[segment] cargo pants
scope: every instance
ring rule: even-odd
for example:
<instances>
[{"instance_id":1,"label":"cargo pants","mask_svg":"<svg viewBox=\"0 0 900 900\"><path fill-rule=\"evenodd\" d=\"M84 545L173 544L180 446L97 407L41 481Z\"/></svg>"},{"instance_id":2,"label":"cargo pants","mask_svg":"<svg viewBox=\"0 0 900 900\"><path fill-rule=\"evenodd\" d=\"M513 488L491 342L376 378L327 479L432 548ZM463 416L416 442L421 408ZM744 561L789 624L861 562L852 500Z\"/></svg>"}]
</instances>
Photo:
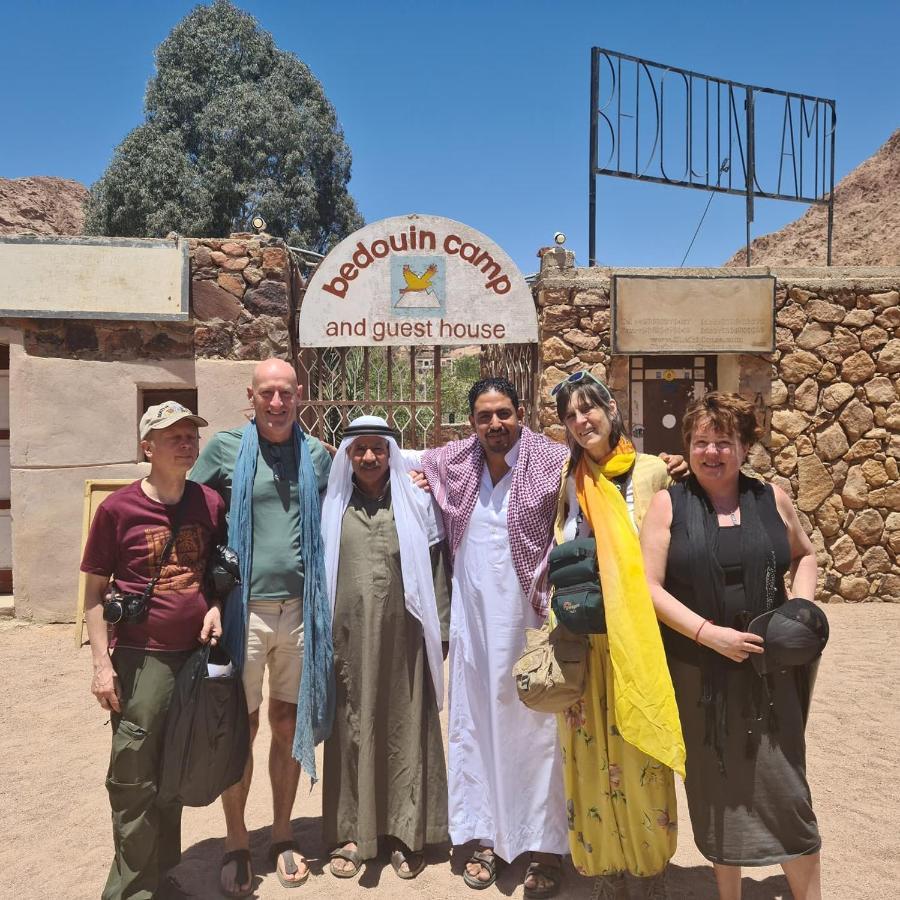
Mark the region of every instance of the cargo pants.
<instances>
[{"instance_id":1,"label":"cargo pants","mask_svg":"<svg viewBox=\"0 0 900 900\"><path fill-rule=\"evenodd\" d=\"M164 874L179 862L181 854L181 806L157 804L157 785L163 747L165 721L177 675L192 651L169 653L118 648L113 651L112 662L117 674L121 698L121 713L111 713L112 747L106 782L111 807L115 855L102 896L103 900L151 900Z\"/></svg>"}]
</instances>

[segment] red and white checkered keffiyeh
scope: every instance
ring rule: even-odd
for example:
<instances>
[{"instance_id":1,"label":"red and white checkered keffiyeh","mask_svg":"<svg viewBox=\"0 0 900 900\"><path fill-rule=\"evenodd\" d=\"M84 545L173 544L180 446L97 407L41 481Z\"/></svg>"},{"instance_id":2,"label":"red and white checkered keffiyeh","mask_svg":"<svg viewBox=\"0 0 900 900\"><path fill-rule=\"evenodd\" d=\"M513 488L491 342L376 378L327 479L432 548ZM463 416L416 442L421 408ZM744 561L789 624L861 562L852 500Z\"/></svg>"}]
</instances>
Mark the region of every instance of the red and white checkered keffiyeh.
<instances>
[{"instance_id":1,"label":"red and white checkered keffiyeh","mask_svg":"<svg viewBox=\"0 0 900 900\"><path fill-rule=\"evenodd\" d=\"M523 427L518 458L514 467L507 519L512 560L523 593L530 597L534 609L545 618L548 609L547 558L553 542L553 531L562 467L569 454L565 446ZM479 493L484 463L484 453L476 435L424 453L422 464L434 497L442 513L453 559L472 516Z\"/></svg>"}]
</instances>

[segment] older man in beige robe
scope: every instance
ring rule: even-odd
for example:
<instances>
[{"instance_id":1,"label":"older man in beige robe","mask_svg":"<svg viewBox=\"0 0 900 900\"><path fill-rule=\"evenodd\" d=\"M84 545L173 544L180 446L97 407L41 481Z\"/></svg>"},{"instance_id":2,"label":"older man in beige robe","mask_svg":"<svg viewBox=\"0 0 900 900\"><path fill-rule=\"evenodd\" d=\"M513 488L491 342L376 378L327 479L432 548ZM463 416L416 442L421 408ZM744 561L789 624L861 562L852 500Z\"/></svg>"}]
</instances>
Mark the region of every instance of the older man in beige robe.
<instances>
[{"instance_id":1,"label":"older man in beige robe","mask_svg":"<svg viewBox=\"0 0 900 900\"><path fill-rule=\"evenodd\" d=\"M391 863L399 878L414 878L424 866L424 845L448 840L446 768L438 713L443 701L443 651L449 631L449 589L442 530L430 497L412 485L392 433L383 419L367 415L352 422L335 458L323 511L326 569L333 606L333 638L337 686L334 728L324 748L323 825L325 840L332 847L330 872L341 879L356 876L365 860L377 856L381 838L391 852Z\"/></svg>"}]
</instances>

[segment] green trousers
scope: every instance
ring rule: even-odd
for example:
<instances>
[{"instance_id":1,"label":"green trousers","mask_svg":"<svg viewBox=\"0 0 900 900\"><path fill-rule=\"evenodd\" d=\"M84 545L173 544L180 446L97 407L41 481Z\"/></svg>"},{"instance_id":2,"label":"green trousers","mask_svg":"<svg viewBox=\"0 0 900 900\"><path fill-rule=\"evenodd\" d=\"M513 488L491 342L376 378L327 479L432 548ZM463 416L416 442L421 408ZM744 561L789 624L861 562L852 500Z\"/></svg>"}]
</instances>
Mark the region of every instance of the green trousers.
<instances>
[{"instance_id":1,"label":"green trousers","mask_svg":"<svg viewBox=\"0 0 900 900\"><path fill-rule=\"evenodd\" d=\"M102 896L103 900L150 900L156 892L162 876L179 862L181 853L181 806L157 804L157 784L163 746L165 720L177 675L191 652L162 653L116 648L111 655L121 694L121 712L110 715L113 732L110 762L106 782L111 807L115 855Z\"/></svg>"}]
</instances>

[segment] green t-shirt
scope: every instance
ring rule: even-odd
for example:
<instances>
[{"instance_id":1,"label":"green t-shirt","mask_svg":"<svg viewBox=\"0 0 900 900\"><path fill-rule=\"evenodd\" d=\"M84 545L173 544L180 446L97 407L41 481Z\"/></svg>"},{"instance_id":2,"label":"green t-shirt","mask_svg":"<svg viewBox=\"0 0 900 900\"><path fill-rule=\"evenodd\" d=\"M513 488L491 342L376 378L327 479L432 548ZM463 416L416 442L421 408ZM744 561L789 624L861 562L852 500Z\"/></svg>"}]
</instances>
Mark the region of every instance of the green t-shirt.
<instances>
[{"instance_id":1,"label":"green t-shirt","mask_svg":"<svg viewBox=\"0 0 900 900\"><path fill-rule=\"evenodd\" d=\"M260 438L260 447L254 483L252 517L253 527L250 595L252 599L282 600L293 597L302 597L303 583L303 565L300 536L298 468L292 440L277 445ZM189 477L193 481L211 486L224 498L226 509L230 507L233 472L244 427L215 433L203 450ZM326 489L332 458L321 442L310 436L306 436L320 492Z\"/></svg>"}]
</instances>

